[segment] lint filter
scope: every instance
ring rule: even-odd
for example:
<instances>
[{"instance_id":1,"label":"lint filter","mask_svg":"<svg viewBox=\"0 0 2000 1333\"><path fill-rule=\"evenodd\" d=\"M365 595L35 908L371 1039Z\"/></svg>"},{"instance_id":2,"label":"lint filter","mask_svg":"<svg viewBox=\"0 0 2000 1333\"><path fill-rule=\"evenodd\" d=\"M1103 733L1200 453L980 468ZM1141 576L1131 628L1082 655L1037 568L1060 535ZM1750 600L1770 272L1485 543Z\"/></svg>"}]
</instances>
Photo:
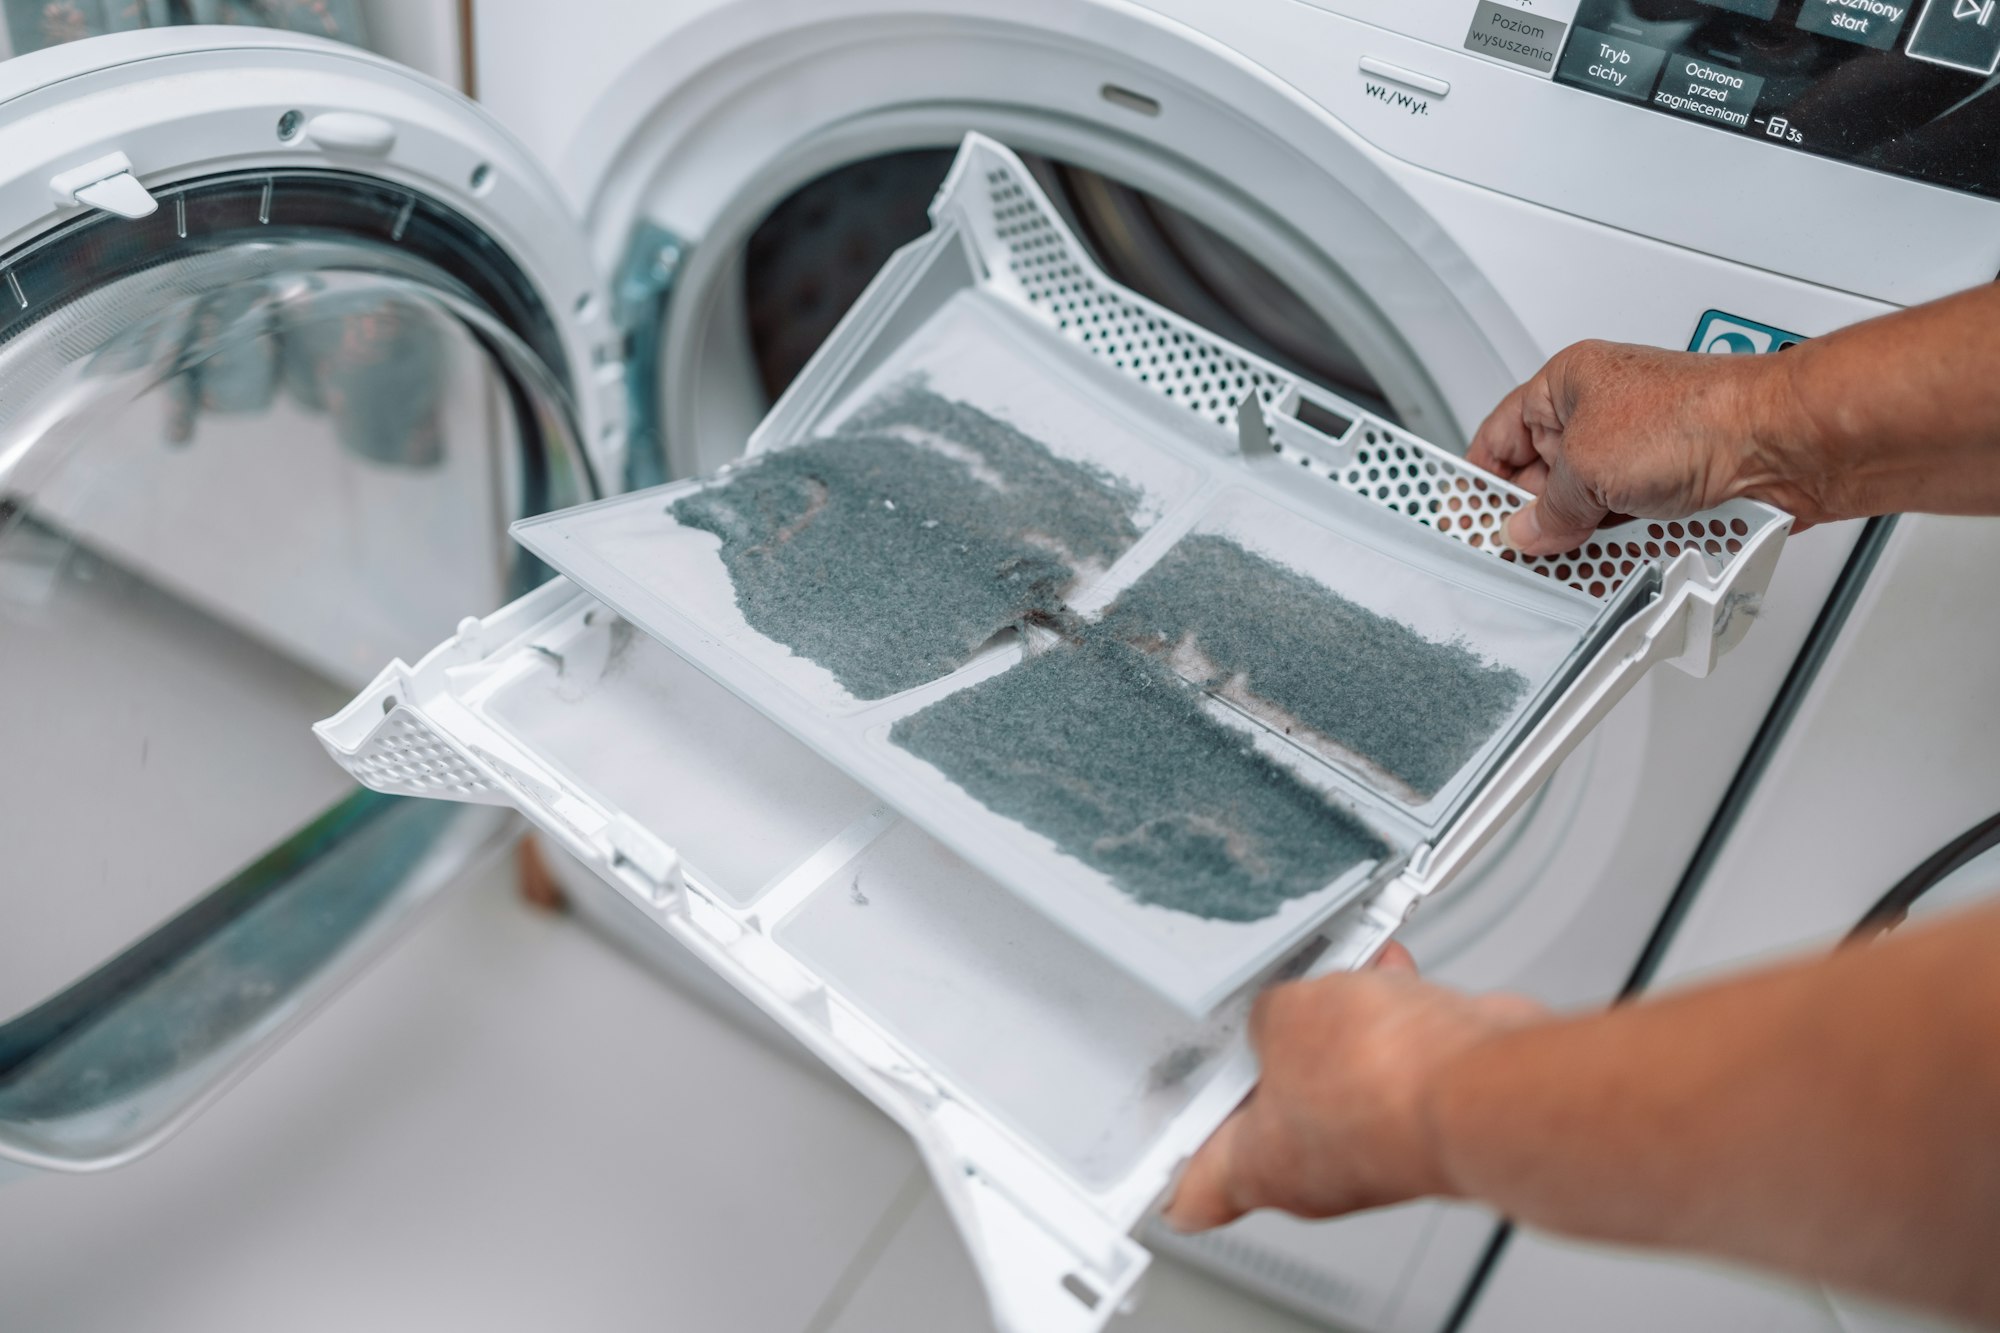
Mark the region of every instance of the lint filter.
<instances>
[{"instance_id":1,"label":"lint filter","mask_svg":"<svg viewBox=\"0 0 2000 1333\"><path fill-rule=\"evenodd\" d=\"M1125 1301L1150 1257L1133 1235L1184 1160L1249 1089L1255 1072L1242 1030L1250 1001L1272 979L1360 966L1462 869L1641 675L1663 661L1701 677L1749 629L1790 524L1779 510L1742 500L1674 524L1629 523L1560 558L1518 558L1497 537L1525 493L1115 284L1098 270L1012 152L970 135L932 207L933 230L894 256L724 471L516 523L513 535L560 575L408 666L398 661L316 734L354 778L380 792L512 806L627 897L913 1134L967 1243L1003 1330L1097 1330Z\"/></svg>"}]
</instances>

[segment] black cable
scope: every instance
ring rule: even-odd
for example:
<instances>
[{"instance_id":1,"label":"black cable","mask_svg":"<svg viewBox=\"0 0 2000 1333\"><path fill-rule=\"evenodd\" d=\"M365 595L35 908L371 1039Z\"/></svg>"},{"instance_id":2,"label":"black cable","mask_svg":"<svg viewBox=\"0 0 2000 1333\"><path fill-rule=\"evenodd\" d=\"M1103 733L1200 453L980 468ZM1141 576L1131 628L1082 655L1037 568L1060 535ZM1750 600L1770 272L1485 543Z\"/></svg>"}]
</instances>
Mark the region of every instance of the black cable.
<instances>
[{"instance_id":1,"label":"black cable","mask_svg":"<svg viewBox=\"0 0 2000 1333\"><path fill-rule=\"evenodd\" d=\"M1888 891L1867 911L1843 942L1852 943L1868 939L1901 925L1915 901L1954 872L2000 844L2000 814L1996 814L1966 832L1920 864Z\"/></svg>"},{"instance_id":2,"label":"black cable","mask_svg":"<svg viewBox=\"0 0 2000 1333\"><path fill-rule=\"evenodd\" d=\"M1459 1333L1478 1299L1482 1295L1487 1281L1516 1231L1511 1220L1501 1219L1453 1308L1440 1328L1440 1333Z\"/></svg>"}]
</instances>

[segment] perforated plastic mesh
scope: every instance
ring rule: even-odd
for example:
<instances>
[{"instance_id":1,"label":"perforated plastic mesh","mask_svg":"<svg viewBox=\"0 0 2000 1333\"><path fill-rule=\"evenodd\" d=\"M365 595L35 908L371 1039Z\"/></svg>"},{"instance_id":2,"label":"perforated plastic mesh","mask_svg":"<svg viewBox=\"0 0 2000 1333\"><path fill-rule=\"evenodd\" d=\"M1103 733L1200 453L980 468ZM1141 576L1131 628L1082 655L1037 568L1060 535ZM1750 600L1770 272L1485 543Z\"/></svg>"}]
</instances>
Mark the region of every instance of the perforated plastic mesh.
<instances>
[{"instance_id":1,"label":"perforated plastic mesh","mask_svg":"<svg viewBox=\"0 0 2000 1333\"><path fill-rule=\"evenodd\" d=\"M1043 311L1066 336L1114 364L1165 397L1226 427L1233 423L1238 402L1254 389L1268 406L1280 396L1290 381L1270 368L1230 352L1166 313L1139 301L1102 279L1046 214L1039 199L1025 190L1008 169L994 168L986 176L996 233L1008 249L1008 265L1030 303Z\"/></svg>"},{"instance_id":2,"label":"perforated plastic mesh","mask_svg":"<svg viewBox=\"0 0 2000 1333\"><path fill-rule=\"evenodd\" d=\"M1385 427L1357 423L1353 431L1354 453L1344 469L1323 465L1300 451L1281 445L1278 452L1359 495L1403 514L1477 548L1505 551L1498 538L1502 519L1520 503L1516 494L1455 457Z\"/></svg>"},{"instance_id":3,"label":"perforated plastic mesh","mask_svg":"<svg viewBox=\"0 0 2000 1333\"><path fill-rule=\"evenodd\" d=\"M1382 427L1357 427L1358 447L1346 468L1327 467L1301 451L1280 445L1279 452L1317 474L1448 535L1597 598L1607 597L1648 561L1674 558L1687 548L1721 560L1740 552L1754 527L1738 506L1727 505L1693 519L1668 523L1641 521L1606 529L1583 548L1557 556L1522 557L1500 542L1500 527L1519 502L1515 494L1451 455Z\"/></svg>"},{"instance_id":4,"label":"perforated plastic mesh","mask_svg":"<svg viewBox=\"0 0 2000 1333\"><path fill-rule=\"evenodd\" d=\"M1333 1317L1351 1311L1358 1294L1350 1285L1319 1268L1227 1232L1211 1232L1185 1237L1155 1227L1146 1234L1150 1245L1194 1255L1244 1280L1254 1287L1276 1294L1313 1312Z\"/></svg>"},{"instance_id":5,"label":"perforated plastic mesh","mask_svg":"<svg viewBox=\"0 0 2000 1333\"><path fill-rule=\"evenodd\" d=\"M498 796L497 792L457 751L406 709L394 708L351 763L350 772L367 787L390 794L464 800Z\"/></svg>"},{"instance_id":6,"label":"perforated plastic mesh","mask_svg":"<svg viewBox=\"0 0 2000 1333\"><path fill-rule=\"evenodd\" d=\"M1195 326L1128 293L1101 276L1043 202L1008 166L991 166L984 177L994 234L1006 250L1006 264L1028 301L1064 335L1165 397L1228 429L1244 393L1254 391L1269 409L1295 382L1276 367L1235 352ZM1520 494L1448 453L1347 406L1357 422L1345 440L1354 453L1345 467L1334 467L1284 444L1277 451L1309 471L1453 538L1597 598L1609 597L1647 560L1671 558L1692 547L1718 559L1736 553L1755 528L1736 506L1725 506L1683 523L1633 523L1606 530L1582 549L1557 557L1522 557L1500 542L1500 524L1521 502Z\"/></svg>"}]
</instances>

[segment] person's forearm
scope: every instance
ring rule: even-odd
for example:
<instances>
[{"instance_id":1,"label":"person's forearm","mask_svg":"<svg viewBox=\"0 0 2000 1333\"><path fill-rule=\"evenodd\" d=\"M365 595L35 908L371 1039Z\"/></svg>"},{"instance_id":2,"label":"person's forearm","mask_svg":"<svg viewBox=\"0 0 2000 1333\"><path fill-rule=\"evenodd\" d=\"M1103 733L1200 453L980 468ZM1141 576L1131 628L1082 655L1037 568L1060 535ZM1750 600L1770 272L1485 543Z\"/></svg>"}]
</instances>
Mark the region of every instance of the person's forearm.
<instances>
[{"instance_id":1,"label":"person's forearm","mask_svg":"<svg viewBox=\"0 0 2000 1333\"><path fill-rule=\"evenodd\" d=\"M1859 324L1764 359L1768 412L1755 429L1739 464L1737 491L1816 520L1906 511L1976 514L2000 513L2000 285L1991 285Z\"/></svg>"},{"instance_id":2,"label":"person's forearm","mask_svg":"<svg viewBox=\"0 0 2000 1333\"><path fill-rule=\"evenodd\" d=\"M1426 1104L1435 1146L1455 1194L1482 1200L1530 1224L1590 1238L1695 1249L1995 1321L2000 1313L2000 1012L2000 908L1988 908L1956 930L1918 931L1835 955L1580 1018L1541 1024L1481 1042L1438 1074Z\"/></svg>"}]
</instances>

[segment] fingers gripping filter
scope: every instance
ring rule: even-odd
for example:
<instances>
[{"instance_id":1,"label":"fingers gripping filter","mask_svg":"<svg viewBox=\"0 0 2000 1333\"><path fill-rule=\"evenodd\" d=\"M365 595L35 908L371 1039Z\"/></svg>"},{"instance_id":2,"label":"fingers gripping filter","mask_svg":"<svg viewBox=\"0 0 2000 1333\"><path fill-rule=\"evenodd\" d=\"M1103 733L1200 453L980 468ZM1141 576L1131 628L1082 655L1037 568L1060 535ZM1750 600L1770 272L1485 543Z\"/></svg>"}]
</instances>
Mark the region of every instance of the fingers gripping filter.
<instances>
[{"instance_id":1,"label":"fingers gripping filter","mask_svg":"<svg viewBox=\"0 0 2000 1333\"><path fill-rule=\"evenodd\" d=\"M1595 548L1546 563L1506 559L1492 536L1524 493L1118 287L1098 273L1012 154L969 136L932 210L934 231L894 256L726 470L516 525L517 538L566 576L460 633L413 668L397 663L318 735L360 781L404 793L515 804L911 1131L972 1251L1003 1329L1089 1333L1110 1320L1147 1261L1130 1232L1255 1077L1243 1023L1258 988L1276 977L1360 966L1427 895L1446 885L1628 688L1661 661L1701 674L1748 628L1788 525L1777 511L1742 503L1669 529L1605 532Z\"/></svg>"},{"instance_id":2,"label":"fingers gripping filter","mask_svg":"<svg viewBox=\"0 0 2000 1333\"><path fill-rule=\"evenodd\" d=\"M1334 457L1315 447L1286 441L1274 444L1282 458L1478 549L1484 549L1599 600L1610 596L1646 562L1678 555L1684 540L1713 557L1740 553L1752 527L1769 524L1770 510L1734 501L1669 535L1665 524L1632 523L1608 529L1578 552L1523 558L1500 543L1500 522L1524 497L1511 486L1321 390L1301 397L1297 377L1192 325L1112 282L1099 271L1028 176L1006 163L985 167L976 183L953 182L960 189L983 190L989 226L981 231L985 261L1003 265L1020 299L1075 345L1110 363L1153 392L1219 425L1230 427L1246 394L1266 406L1288 402L1314 435L1329 429L1349 446Z\"/></svg>"}]
</instances>

